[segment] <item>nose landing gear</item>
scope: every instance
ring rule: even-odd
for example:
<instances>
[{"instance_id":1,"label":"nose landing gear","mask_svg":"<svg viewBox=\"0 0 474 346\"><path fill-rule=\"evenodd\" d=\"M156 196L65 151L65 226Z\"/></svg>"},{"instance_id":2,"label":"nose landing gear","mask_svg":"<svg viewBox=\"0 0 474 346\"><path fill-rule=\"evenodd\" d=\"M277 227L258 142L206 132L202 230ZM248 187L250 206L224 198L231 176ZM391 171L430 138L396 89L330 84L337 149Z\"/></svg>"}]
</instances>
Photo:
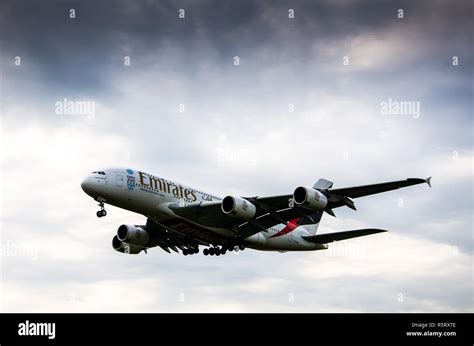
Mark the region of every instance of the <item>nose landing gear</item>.
<instances>
[{"instance_id":1,"label":"nose landing gear","mask_svg":"<svg viewBox=\"0 0 474 346\"><path fill-rule=\"evenodd\" d=\"M101 209L96 213L97 217L102 218L100 217L104 217L108 214L107 213L104 207L104 203L103 202L99 202L99 204L97 205L99 205Z\"/></svg>"}]
</instances>

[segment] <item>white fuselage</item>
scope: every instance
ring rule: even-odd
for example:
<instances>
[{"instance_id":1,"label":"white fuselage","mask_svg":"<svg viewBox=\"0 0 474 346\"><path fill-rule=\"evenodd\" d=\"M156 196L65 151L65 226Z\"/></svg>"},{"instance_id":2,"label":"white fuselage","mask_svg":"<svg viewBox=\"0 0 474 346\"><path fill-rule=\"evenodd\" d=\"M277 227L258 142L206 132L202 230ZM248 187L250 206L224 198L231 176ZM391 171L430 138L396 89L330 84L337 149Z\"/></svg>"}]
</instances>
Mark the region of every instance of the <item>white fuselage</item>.
<instances>
[{"instance_id":1,"label":"white fuselage","mask_svg":"<svg viewBox=\"0 0 474 346\"><path fill-rule=\"evenodd\" d=\"M81 184L84 191L96 200L143 215L162 225L171 220L184 219L176 214L170 209L168 205L179 203L184 205L194 203L218 201L223 199L213 194L204 192L193 187L136 170L120 168L116 169L107 169L90 174ZM304 227L290 223L284 224L279 224L269 228L264 232L257 233L245 239L246 247L262 250L293 251L300 251L321 249L321 245L306 241L301 237L311 235ZM217 228L194 224L197 227L231 238L234 234L231 229L223 228ZM185 227L181 232L186 233ZM192 224L189 220L185 222Z\"/></svg>"}]
</instances>

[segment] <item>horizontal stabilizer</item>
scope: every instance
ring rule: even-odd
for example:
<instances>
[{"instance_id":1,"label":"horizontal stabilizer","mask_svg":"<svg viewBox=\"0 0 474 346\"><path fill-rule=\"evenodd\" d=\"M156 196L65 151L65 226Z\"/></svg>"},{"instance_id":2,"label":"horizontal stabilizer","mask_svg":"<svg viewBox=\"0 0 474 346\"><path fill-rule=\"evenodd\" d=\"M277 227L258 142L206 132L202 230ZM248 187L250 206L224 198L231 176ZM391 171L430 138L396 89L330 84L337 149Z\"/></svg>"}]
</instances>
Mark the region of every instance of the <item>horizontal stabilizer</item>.
<instances>
[{"instance_id":1,"label":"horizontal stabilizer","mask_svg":"<svg viewBox=\"0 0 474 346\"><path fill-rule=\"evenodd\" d=\"M332 233L322 234L310 236L303 236L302 238L309 242L323 244L335 241L338 241L358 237L379 233L383 232L387 232L387 230L377 229L361 229L359 230L354 230Z\"/></svg>"}]
</instances>

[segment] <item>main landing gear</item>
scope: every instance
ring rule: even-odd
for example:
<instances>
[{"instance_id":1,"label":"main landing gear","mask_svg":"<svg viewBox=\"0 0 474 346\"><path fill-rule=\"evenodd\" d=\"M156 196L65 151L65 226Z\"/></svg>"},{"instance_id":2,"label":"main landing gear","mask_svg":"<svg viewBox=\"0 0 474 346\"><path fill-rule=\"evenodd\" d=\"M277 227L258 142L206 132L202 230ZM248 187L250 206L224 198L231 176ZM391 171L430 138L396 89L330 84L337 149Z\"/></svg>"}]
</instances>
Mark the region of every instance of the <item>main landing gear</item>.
<instances>
[{"instance_id":1,"label":"main landing gear","mask_svg":"<svg viewBox=\"0 0 474 346\"><path fill-rule=\"evenodd\" d=\"M197 247L193 248L186 248L182 250L183 255L185 256L199 253L199 248Z\"/></svg>"},{"instance_id":2,"label":"main landing gear","mask_svg":"<svg viewBox=\"0 0 474 346\"><path fill-rule=\"evenodd\" d=\"M103 202L99 202L99 204L97 205L99 205L101 209L96 213L97 217L102 218L100 217L104 217L108 214L107 213L104 207L104 203Z\"/></svg>"},{"instance_id":3,"label":"main landing gear","mask_svg":"<svg viewBox=\"0 0 474 346\"><path fill-rule=\"evenodd\" d=\"M203 254L206 256L209 255L213 256L213 255L217 256L224 255L229 251L229 252L234 251L244 250L245 248L244 244L234 245L236 244L230 244L228 245L219 247L217 245L203 250Z\"/></svg>"}]
</instances>

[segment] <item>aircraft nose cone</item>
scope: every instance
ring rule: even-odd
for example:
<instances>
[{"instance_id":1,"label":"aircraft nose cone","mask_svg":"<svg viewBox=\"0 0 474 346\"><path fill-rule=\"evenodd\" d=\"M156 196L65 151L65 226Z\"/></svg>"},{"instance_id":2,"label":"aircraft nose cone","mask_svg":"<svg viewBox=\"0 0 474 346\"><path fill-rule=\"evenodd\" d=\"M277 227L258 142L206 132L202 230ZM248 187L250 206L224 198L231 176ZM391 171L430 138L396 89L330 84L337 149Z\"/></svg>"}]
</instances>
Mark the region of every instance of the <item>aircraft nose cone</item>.
<instances>
[{"instance_id":1,"label":"aircraft nose cone","mask_svg":"<svg viewBox=\"0 0 474 346\"><path fill-rule=\"evenodd\" d=\"M91 182L90 177L86 177L81 183L81 187L85 193L90 194L92 190L92 186Z\"/></svg>"}]
</instances>

